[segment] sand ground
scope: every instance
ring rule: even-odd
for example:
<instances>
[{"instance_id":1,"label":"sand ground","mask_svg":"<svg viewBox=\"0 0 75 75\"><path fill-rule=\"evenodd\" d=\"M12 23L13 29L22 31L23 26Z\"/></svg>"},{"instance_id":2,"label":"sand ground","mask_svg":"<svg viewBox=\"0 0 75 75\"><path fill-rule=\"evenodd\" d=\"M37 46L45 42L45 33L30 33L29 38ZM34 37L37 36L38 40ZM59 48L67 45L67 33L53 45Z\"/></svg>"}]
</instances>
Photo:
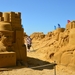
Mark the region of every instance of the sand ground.
<instances>
[{"instance_id":1,"label":"sand ground","mask_svg":"<svg viewBox=\"0 0 75 75\"><path fill-rule=\"evenodd\" d=\"M51 69L51 66L44 67L42 68L31 68L33 67L42 65L46 64L50 64L49 63L43 60L41 56L42 55L38 53L38 54L34 51L30 52L27 52L28 60L28 67L20 66L11 68L7 68L6 71L0 71L0 75L55 75L55 71L52 67ZM56 68L56 75L75 75L75 72L72 70L66 67L61 65L57 65Z\"/></svg>"}]
</instances>

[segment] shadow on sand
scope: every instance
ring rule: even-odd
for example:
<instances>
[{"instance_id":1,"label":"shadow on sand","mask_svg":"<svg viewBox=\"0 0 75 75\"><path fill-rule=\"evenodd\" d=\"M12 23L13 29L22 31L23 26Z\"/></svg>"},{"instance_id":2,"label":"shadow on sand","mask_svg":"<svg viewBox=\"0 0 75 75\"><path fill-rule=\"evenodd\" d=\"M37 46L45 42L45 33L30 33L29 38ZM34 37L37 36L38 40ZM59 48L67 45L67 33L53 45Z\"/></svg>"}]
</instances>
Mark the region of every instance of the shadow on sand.
<instances>
[{"instance_id":1,"label":"shadow on sand","mask_svg":"<svg viewBox=\"0 0 75 75\"><path fill-rule=\"evenodd\" d=\"M51 63L41 60L35 58L29 57L27 57L27 62L28 66L27 67L25 66L18 66L5 68L0 68L0 71L10 71L14 69L29 68L31 69L38 70L49 69L53 69L56 64L55 63Z\"/></svg>"},{"instance_id":2,"label":"shadow on sand","mask_svg":"<svg viewBox=\"0 0 75 75\"><path fill-rule=\"evenodd\" d=\"M27 60L28 64L28 67L32 69L37 70L49 69L53 69L56 64L57 63L52 63L45 61L34 58L28 57L28 62Z\"/></svg>"}]
</instances>

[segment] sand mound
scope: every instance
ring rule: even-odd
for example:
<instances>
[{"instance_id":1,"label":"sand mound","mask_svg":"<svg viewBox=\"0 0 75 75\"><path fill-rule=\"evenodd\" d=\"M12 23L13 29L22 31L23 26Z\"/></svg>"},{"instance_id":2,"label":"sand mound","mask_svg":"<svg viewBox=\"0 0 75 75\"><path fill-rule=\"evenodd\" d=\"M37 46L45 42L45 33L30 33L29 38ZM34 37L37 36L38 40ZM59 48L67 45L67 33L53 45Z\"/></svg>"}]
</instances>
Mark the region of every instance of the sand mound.
<instances>
[{"instance_id":1,"label":"sand mound","mask_svg":"<svg viewBox=\"0 0 75 75\"><path fill-rule=\"evenodd\" d=\"M42 32L34 32L33 35L32 33L30 37L34 40L40 40L44 38L45 36L46 35Z\"/></svg>"}]
</instances>

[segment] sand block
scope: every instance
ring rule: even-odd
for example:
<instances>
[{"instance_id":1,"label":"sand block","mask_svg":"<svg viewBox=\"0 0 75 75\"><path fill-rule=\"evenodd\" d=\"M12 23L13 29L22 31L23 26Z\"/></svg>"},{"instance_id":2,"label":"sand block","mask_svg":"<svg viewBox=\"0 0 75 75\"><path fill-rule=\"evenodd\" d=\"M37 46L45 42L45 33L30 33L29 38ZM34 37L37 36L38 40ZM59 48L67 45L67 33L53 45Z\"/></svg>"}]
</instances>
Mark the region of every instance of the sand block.
<instances>
[{"instance_id":1,"label":"sand block","mask_svg":"<svg viewBox=\"0 0 75 75\"><path fill-rule=\"evenodd\" d=\"M22 56L21 57L24 62L27 62L27 54L26 45L24 46L22 46L21 54Z\"/></svg>"},{"instance_id":2,"label":"sand block","mask_svg":"<svg viewBox=\"0 0 75 75\"><path fill-rule=\"evenodd\" d=\"M2 12L0 12L0 17L2 17Z\"/></svg>"},{"instance_id":3,"label":"sand block","mask_svg":"<svg viewBox=\"0 0 75 75\"><path fill-rule=\"evenodd\" d=\"M10 17L15 17L15 12L10 12Z\"/></svg>"},{"instance_id":4,"label":"sand block","mask_svg":"<svg viewBox=\"0 0 75 75\"><path fill-rule=\"evenodd\" d=\"M16 64L16 53L14 52L0 52L0 67L6 67L15 66Z\"/></svg>"},{"instance_id":5,"label":"sand block","mask_svg":"<svg viewBox=\"0 0 75 75\"><path fill-rule=\"evenodd\" d=\"M0 21L3 21L5 19L2 17L0 17Z\"/></svg>"},{"instance_id":6,"label":"sand block","mask_svg":"<svg viewBox=\"0 0 75 75\"><path fill-rule=\"evenodd\" d=\"M18 12L16 13L18 18L21 18L21 14L22 13Z\"/></svg>"}]
</instances>

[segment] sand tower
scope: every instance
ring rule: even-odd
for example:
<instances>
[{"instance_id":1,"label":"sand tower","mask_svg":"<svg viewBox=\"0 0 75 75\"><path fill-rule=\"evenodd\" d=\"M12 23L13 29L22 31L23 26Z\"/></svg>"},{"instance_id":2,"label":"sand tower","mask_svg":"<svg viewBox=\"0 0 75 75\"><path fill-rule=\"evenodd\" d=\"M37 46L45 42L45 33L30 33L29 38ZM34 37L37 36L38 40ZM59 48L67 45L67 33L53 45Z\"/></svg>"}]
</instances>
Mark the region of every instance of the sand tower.
<instances>
[{"instance_id":1,"label":"sand tower","mask_svg":"<svg viewBox=\"0 0 75 75\"><path fill-rule=\"evenodd\" d=\"M69 22L66 26L66 29L71 30L69 29L75 28L75 21L71 21L73 22Z\"/></svg>"},{"instance_id":2,"label":"sand tower","mask_svg":"<svg viewBox=\"0 0 75 75\"><path fill-rule=\"evenodd\" d=\"M0 67L6 67L18 65L16 64L19 63L23 65L25 64L27 60L26 47L24 44L24 29L22 28L21 21L21 14L19 11L18 13L12 12L6 12L4 13L0 12Z\"/></svg>"},{"instance_id":3,"label":"sand tower","mask_svg":"<svg viewBox=\"0 0 75 75\"><path fill-rule=\"evenodd\" d=\"M69 31L69 44L74 45L75 45L75 41L74 43L75 37L75 21L71 21L73 22L69 22L66 26L66 30Z\"/></svg>"}]
</instances>

